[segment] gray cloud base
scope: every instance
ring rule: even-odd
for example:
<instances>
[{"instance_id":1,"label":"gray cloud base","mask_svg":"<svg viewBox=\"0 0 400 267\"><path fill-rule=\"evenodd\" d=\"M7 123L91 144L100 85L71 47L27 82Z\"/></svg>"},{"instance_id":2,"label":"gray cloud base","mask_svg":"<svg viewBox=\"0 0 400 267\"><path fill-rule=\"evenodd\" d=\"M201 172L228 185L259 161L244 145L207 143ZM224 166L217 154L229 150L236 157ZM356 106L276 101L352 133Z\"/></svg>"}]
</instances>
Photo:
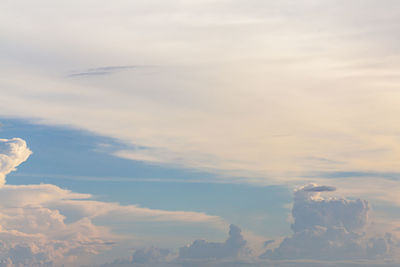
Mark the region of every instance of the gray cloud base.
<instances>
[{"instance_id":1,"label":"gray cloud base","mask_svg":"<svg viewBox=\"0 0 400 267\"><path fill-rule=\"evenodd\" d=\"M179 258L184 259L214 259L233 258L237 257L239 253L245 248L246 242L241 234L241 230L236 226L232 224L230 225L229 238L223 243L219 243L207 242L203 240L196 240L189 246L184 247L180 248L179 253Z\"/></svg>"}]
</instances>

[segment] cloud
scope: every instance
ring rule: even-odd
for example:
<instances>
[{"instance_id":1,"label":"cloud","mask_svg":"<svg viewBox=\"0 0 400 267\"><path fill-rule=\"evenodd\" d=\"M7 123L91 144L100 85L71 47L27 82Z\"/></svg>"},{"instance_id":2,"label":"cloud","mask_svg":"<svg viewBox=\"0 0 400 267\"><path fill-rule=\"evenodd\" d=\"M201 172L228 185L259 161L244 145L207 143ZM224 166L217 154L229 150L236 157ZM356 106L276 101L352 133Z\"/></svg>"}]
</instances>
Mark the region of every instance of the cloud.
<instances>
[{"instance_id":1,"label":"cloud","mask_svg":"<svg viewBox=\"0 0 400 267\"><path fill-rule=\"evenodd\" d=\"M267 247L271 244L275 242L275 240L268 240L264 242L264 247Z\"/></svg>"},{"instance_id":2,"label":"cloud","mask_svg":"<svg viewBox=\"0 0 400 267\"><path fill-rule=\"evenodd\" d=\"M336 191L336 188L331 186L313 186L311 187L305 188L302 190L309 192L323 192L332 191Z\"/></svg>"},{"instance_id":3,"label":"cloud","mask_svg":"<svg viewBox=\"0 0 400 267\"><path fill-rule=\"evenodd\" d=\"M84 258L90 255L95 255L112 247L111 239L115 237L106 228L94 225L89 218L85 218L70 224L65 223L65 217L58 210L46 208L42 206L31 206L27 206L1 209L0 223L1 227L0 234L0 261L10 263L10 266L58 266L65 264L68 266L74 263L80 258Z\"/></svg>"},{"instance_id":4,"label":"cloud","mask_svg":"<svg viewBox=\"0 0 400 267\"><path fill-rule=\"evenodd\" d=\"M25 0L26 9L22 10L11 1L7 1L0 12L5 26L0 31L6 37L2 47L6 56L1 63L6 78L1 80L2 115L34 119L38 122L76 127L151 149L143 151L127 150L116 154L126 158L206 170L241 177L247 182L270 183L298 180L302 184L306 173L341 172L355 171L377 173L399 173L397 135L399 93L392 89L398 87L398 47L396 37L400 8L396 1L386 1L384 5L374 1L348 3L342 0L333 2L309 1L254 1L252 5L231 1L202 1L196 4L174 0L166 4L159 0L126 2L115 8L103 0L98 5L113 10L106 14L101 9L93 9L89 4L74 0L61 7L48 0L41 0L35 5ZM75 76L102 75L102 79L66 79L62 75L78 66L106 66L80 70L70 74ZM137 66L163 66L152 76L138 68L134 75L123 69ZM37 6L50 6L53 11L45 14ZM120 63L133 59L136 65L124 65ZM103 75L118 70L118 75ZM232 42L238 38L246 42ZM363 51L370 51L367 57Z\"/></svg>"},{"instance_id":5,"label":"cloud","mask_svg":"<svg viewBox=\"0 0 400 267\"><path fill-rule=\"evenodd\" d=\"M129 259L121 260L116 260L109 264L102 265L103 267L114 266L140 266L144 267L151 266L172 266L178 266L233 266L229 264L239 265L238 264L240 256L247 255L246 242L243 237L239 228L231 223L229 232L229 236L225 242L208 242L204 240L195 240L192 244L180 248L178 254L173 253L173 251L166 249L161 249L156 247L146 248L138 248Z\"/></svg>"},{"instance_id":6,"label":"cloud","mask_svg":"<svg viewBox=\"0 0 400 267\"><path fill-rule=\"evenodd\" d=\"M341 260L359 260L392 258L393 249L397 246L397 242L392 235L388 233L384 237L369 236L365 233L365 229L368 219L369 203L364 200L350 200L339 198L323 198L320 192L333 191L332 187L311 184L297 189L294 194L294 203L292 211L294 222L291 227L293 231L293 235L284 239L276 249L266 251L260 258L264 258L278 260L297 260L301 259L334 261Z\"/></svg>"},{"instance_id":7,"label":"cloud","mask_svg":"<svg viewBox=\"0 0 400 267\"><path fill-rule=\"evenodd\" d=\"M171 251L167 249L161 249L153 247L149 249L139 249L135 251L132 257L132 263L138 263L142 264L165 262Z\"/></svg>"},{"instance_id":8,"label":"cloud","mask_svg":"<svg viewBox=\"0 0 400 267\"><path fill-rule=\"evenodd\" d=\"M137 249L129 259L118 259L113 261L113 262L101 265L101 267L128 266L159 266L157 267L165 266L163 267L172 266L176 266L171 261L171 256L174 257L173 252L167 249L162 249L155 247L151 247L149 248L141 248Z\"/></svg>"},{"instance_id":9,"label":"cloud","mask_svg":"<svg viewBox=\"0 0 400 267\"><path fill-rule=\"evenodd\" d=\"M209 242L202 240L196 240L190 245L179 249L179 258L184 259L213 259L234 258L238 256L241 251L245 248L246 242L241 234L241 230L235 225L231 224L228 239L223 243L219 243Z\"/></svg>"},{"instance_id":10,"label":"cloud","mask_svg":"<svg viewBox=\"0 0 400 267\"><path fill-rule=\"evenodd\" d=\"M104 225L141 222L162 223L169 222L189 224L198 223L213 225L219 228L226 224L218 217L196 212L155 210L134 205L124 205L93 200L90 194L76 193L50 184L30 185L4 185L0 189L0 263L4 265L58 266L62 264L71 265L88 262L91 257L105 252L117 246L122 237L113 233L111 228ZM399 242L394 234L389 233L379 236L365 232L368 222L369 202L360 199L350 200L339 198L326 198L321 194L336 191L335 187L310 184L297 189L294 193L292 236L284 238L277 248L269 249L261 255L258 263L249 249L240 229L234 225L230 226L228 239L224 242L210 242L203 240L197 240L187 246L180 248L178 254L154 247L146 249L138 247L129 260L117 260L112 265L143 266L201 266L205 264L211 266L228 266L239 263L245 266L262 266L270 261L275 262L280 266L285 266L287 260L291 261L312 260L324 262L332 262L346 260L352 264L358 260L376 260L391 259L398 249ZM8 140L2 139L0 156L2 160L1 170L4 177L28 158L31 153L24 140L15 138ZM271 239L265 243L265 247L272 243Z\"/></svg>"},{"instance_id":11,"label":"cloud","mask_svg":"<svg viewBox=\"0 0 400 267\"><path fill-rule=\"evenodd\" d=\"M87 130L152 149L119 153L122 157L165 164L170 164L258 179L242 178L248 182L269 183L304 182L304 172L345 172L353 170L374 173L398 173L400 169L398 162L399 148L398 143L399 107L398 46L399 1L332 1L254 1L250 4L238 1L124 1L118 6L104 0L99 0L95 9L90 2L72 0L62 6L50 0L23 1L24 8L12 1L5 1L0 11L2 19L1 36L3 78L0 83L1 114L5 116L32 118L41 123L65 125ZM115 75L105 75L101 82L96 79L67 79L60 77L75 66L110 66L128 59L143 64L161 64L167 67L152 77L141 74L133 76L126 72ZM399 204L399 182L382 184L379 179L361 183L357 180L349 183L345 190L359 191L370 198L377 197L371 191L380 188L380 196ZM354 226L341 217L335 222L346 223L345 231ZM361 213L362 201L350 205ZM78 212L85 214L94 208L80 208ZM106 71L97 69L83 74ZM310 213L323 222L320 215Z\"/></svg>"},{"instance_id":12,"label":"cloud","mask_svg":"<svg viewBox=\"0 0 400 267\"><path fill-rule=\"evenodd\" d=\"M196 240L189 245L180 248L177 254L170 250L165 250L154 247L136 249L132 257L124 260L117 260L103 266L130 266L135 267L162 266L175 267L198 266L223 267L227 266L262 267L270 266L279 267L311 266L328 267L343 266L347 267L366 266L397 266L399 261L397 257L399 251L400 243L394 234L388 233L381 235L374 233L368 226L368 212L370 208L368 202L364 200L349 200L342 198L326 198L321 196L321 192L332 192L333 187L311 184L298 188L294 193L294 203L292 213L294 220L292 227L294 234L279 241L269 240L258 244L262 252L249 249L254 241L250 238L245 239L237 226L231 224L228 239L224 242L211 242L203 240ZM278 243L277 247L268 248L273 243Z\"/></svg>"},{"instance_id":13,"label":"cloud","mask_svg":"<svg viewBox=\"0 0 400 267\"><path fill-rule=\"evenodd\" d=\"M6 181L5 179L6 175L15 170L17 166L28 159L32 152L28 149L25 141L19 138L15 138L11 139L0 139L0 186L4 185Z\"/></svg>"},{"instance_id":14,"label":"cloud","mask_svg":"<svg viewBox=\"0 0 400 267\"><path fill-rule=\"evenodd\" d=\"M77 193L49 184L27 185L10 185L4 184L0 189L0 266L75 266L88 260L93 256L97 255L113 248L124 238L112 232L110 224L146 222L160 223L171 222L175 224L205 224L220 227L225 224L219 217L195 212L158 210L141 207L134 205L124 205L93 200L90 194ZM0 170L5 183L5 176L28 158L31 153L24 140L16 138L8 140L1 139L0 154L1 163ZM135 257L146 256L138 251ZM155 256L154 252L149 254Z\"/></svg>"},{"instance_id":15,"label":"cloud","mask_svg":"<svg viewBox=\"0 0 400 267\"><path fill-rule=\"evenodd\" d=\"M133 65L123 65L119 66L109 66L86 69L88 70L81 72L75 72L71 74L70 74L66 77L70 77L89 76L99 76L112 74L119 71L133 69L138 68L142 68L145 66Z\"/></svg>"},{"instance_id":16,"label":"cloud","mask_svg":"<svg viewBox=\"0 0 400 267\"><path fill-rule=\"evenodd\" d=\"M364 200L328 199L323 199L320 195L320 188L325 188L325 186L321 187L312 184L307 186L302 187L295 192L295 199L292 211L294 222L292 225L292 229L296 232L316 226L339 227L344 227L347 231L351 231L363 228L367 221L367 216L369 208L368 202Z\"/></svg>"},{"instance_id":17,"label":"cloud","mask_svg":"<svg viewBox=\"0 0 400 267\"><path fill-rule=\"evenodd\" d=\"M99 76L111 74L111 72L103 71L92 71L90 72L83 72L75 73L68 75L68 77L72 77L87 76Z\"/></svg>"}]
</instances>

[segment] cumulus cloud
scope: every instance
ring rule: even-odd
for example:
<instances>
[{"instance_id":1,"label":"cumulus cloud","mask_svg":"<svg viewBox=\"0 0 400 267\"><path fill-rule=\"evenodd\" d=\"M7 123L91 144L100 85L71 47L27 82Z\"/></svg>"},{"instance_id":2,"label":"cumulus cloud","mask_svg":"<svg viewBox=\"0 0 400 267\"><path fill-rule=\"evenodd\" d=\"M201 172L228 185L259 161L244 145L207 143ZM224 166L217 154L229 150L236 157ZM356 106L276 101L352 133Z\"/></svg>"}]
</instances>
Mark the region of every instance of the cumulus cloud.
<instances>
[{"instance_id":1,"label":"cumulus cloud","mask_svg":"<svg viewBox=\"0 0 400 267\"><path fill-rule=\"evenodd\" d=\"M191 244L181 248L177 255L169 250L164 250L157 248L137 249L133 255L127 260L117 260L105 266L124 266L147 267L151 266L166 267L201 267L205 266L214 267L236 266L251 267L264 267L269 266L280 267L317 266L331 267L342 266L346 267L367 266L386 266L391 267L398 266L397 254L400 242L392 233L387 233L381 236L368 232L368 212L370 208L368 202L364 200L350 200L342 198L326 197L322 196L320 192L333 192L333 188L329 186L319 186L315 184L310 184L299 188L294 193L294 203L292 213L294 221L292 226L293 234L279 242L278 247L269 249L274 240L268 240L260 244L263 250L268 248L265 252L254 252L249 249L250 239L246 240L237 226L231 224L228 239L224 242L211 242L203 240L196 240Z\"/></svg>"},{"instance_id":2,"label":"cumulus cloud","mask_svg":"<svg viewBox=\"0 0 400 267\"><path fill-rule=\"evenodd\" d=\"M31 153L23 139L15 138L9 140L0 139L0 172L3 184L0 190L0 266L74 266L87 260L91 257L112 248L122 237L112 232L109 227L101 226L101 222L114 223L154 222L197 223L205 223L219 227L225 224L219 217L195 212L155 210L134 205L123 206L117 203L110 203L93 200L90 194L75 193L51 184L27 185L5 185L5 176L28 158ZM155 252L146 252L138 250L134 258L142 260L146 257L157 257ZM165 251L159 251L161 256Z\"/></svg>"},{"instance_id":3,"label":"cumulus cloud","mask_svg":"<svg viewBox=\"0 0 400 267\"><path fill-rule=\"evenodd\" d=\"M343 227L348 231L358 230L365 226L369 209L369 205L367 201L358 199L357 200L335 199L325 199L321 197L321 192L326 191L324 185L323 187L312 184L299 188L294 195L294 203L292 213L294 220L292 227L295 233L305 229L309 229L314 226Z\"/></svg>"},{"instance_id":4,"label":"cumulus cloud","mask_svg":"<svg viewBox=\"0 0 400 267\"><path fill-rule=\"evenodd\" d=\"M232 266L232 264L238 265L240 257L248 254L248 251L246 247L246 241L242 236L240 228L232 224L230 225L229 236L225 242L210 242L203 240L196 240L191 244L180 248L178 254L173 253L173 251L166 249L162 249L154 247L148 248L138 248L129 259L120 260L116 260L109 264L101 265L106 267L117 266L140 266L144 267L151 266L166 266L178 266L182 267L187 266ZM244 266L248 266L249 263L244 262Z\"/></svg>"},{"instance_id":5,"label":"cumulus cloud","mask_svg":"<svg viewBox=\"0 0 400 267\"><path fill-rule=\"evenodd\" d=\"M19 138L15 138L11 139L0 139L0 186L4 185L6 181L5 179L6 175L15 170L17 166L28 159L32 152L28 148L25 141Z\"/></svg>"},{"instance_id":6,"label":"cumulus cloud","mask_svg":"<svg viewBox=\"0 0 400 267\"><path fill-rule=\"evenodd\" d=\"M149 249L139 249L135 251L132 257L132 262L135 263L142 263L140 264L149 263L165 262L167 258L169 254L170 256L171 251L167 249L161 249L153 247Z\"/></svg>"},{"instance_id":7,"label":"cumulus cloud","mask_svg":"<svg viewBox=\"0 0 400 267\"><path fill-rule=\"evenodd\" d=\"M140 248L134 251L133 255L127 259L117 259L110 263L104 264L100 267L112 267L116 266L120 267L127 266L143 266L141 267L150 266L155 266L159 267L164 266L164 267L171 266L176 266L172 259L175 255L171 250L167 249L162 249L155 247L148 248Z\"/></svg>"},{"instance_id":8,"label":"cumulus cloud","mask_svg":"<svg viewBox=\"0 0 400 267\"><path fill-rule=\"evenodd\" d=\"M0 232L0 262L10 264L6 266L59 266L63 264L68 266L76 262L78 258L97 254L105 250L109 249L112 244L109 240L114 237L106 228L94 225L90 219L85 218L76 222L68 224L65 221L65 217L56 210L50 209L40 206L25 206L6 209L1 209L2 212L0 220L1 229Z\"/></svg>"},{"instance_id":9,"label":"cumulus cloud","mask_svg":"<svg viewBox=\"0 0 400 267\"><path fill-rule=\"evenodd\" d=\"M204 240L198 240L194 241L191 245L184 247L180 248L179 253L179 258L184 259L213 259L234 258L238 256L241 251L245 248L246 242L242 236L240 228L232 224L231 224L228 238L225 242L221 243L215 242L208 242Z\"/></svg>"},{"instance_id":10,"label":"cumulus cloud","mask_svg":"<svg viewBox=\"0 0 400 267\"><path fill-rule=\"evenodd\" d=\"M321 196L321 192L334 190L330 187L311 184L297 189L294 194L294 203L292 211L294 222L291 227L294 232L292 236L285 238L277 248L273 250L268 250L260 257L270 259L281 260L288 259L292 260L307 259L321 260L366 259L371 259L389 257L396 243L391 235L387 234L383 237L368 237L364 230L367 224L369 207L368 201L362 200L349 200L341 198L325 198Z\"/></svg>"},{"instance_id":11,"label":"cumulus cloud","mask_svg":"<svg viewBox=\"0 0 400 267\"><path fill-rule=\"evenodd\" d=\"M0 190L0 266L52 266L69 265L74 266L79 262L83 263L93 256L112 249L120 238L105 226L101 226L101 222L115 223L154 222L204 223L221 227L225 223L218 217L196 212L155 210L134 205L123 206L117 203L109 203L93 200L90 194L76 193L50 184L30 185L5 185L5 176L27 159L31 153L24 140L14 138L9 140L1 139L0 154L3 184ZM335 191L335 187L310 184L297 189L294 193L292 236L284 238L277 248L268 250L259 257L259 263L250 253L240 229L234 225L230 225L229 236L225 242L210 242L203 240L196 240L191 244L180 248L176 255L172 251L153 247L136 249L129 259L113 261L112 266L229 266L233 264L245 266L262 266L272 261L277 266L291 266L286 260L298 262L309 260L325 262L343 260L378 260L389 259L395 253L399 243L395 236L389 233L382 236L369 235L365 230L368 223L369 202L360 199L350 200L342 198L326 197L321 195ZM274 242L270 240L264 243L264 249Z\"/></svg>"}]
</instances>

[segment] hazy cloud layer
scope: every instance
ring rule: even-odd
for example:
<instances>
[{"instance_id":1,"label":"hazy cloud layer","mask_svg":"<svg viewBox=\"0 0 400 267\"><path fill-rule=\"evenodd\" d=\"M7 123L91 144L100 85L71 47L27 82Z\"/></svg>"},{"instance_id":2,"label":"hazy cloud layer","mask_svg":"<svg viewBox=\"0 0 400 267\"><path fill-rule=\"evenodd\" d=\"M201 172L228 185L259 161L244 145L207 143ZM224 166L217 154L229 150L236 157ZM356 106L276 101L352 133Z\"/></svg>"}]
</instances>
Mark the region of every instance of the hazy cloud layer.
<instances>
[{"instance_id":1,"label":"hazy cloud layer","mask_svg":"<svg viewBox=\"0 0 400 267\"><path fill-rule=\"evenodd\" d=\"M400 150L397 141L399 120L398 67L398 37L400 6L399 1L320 1L316 0L288 1L185 1L121 1L115 6L104 0L98 1L94 7L88 2L74 0L56 4L49 0L15 2L7 0L2 3L0 32L4 39L1 45L4 56L0 64L5 78L0 81L1 115L33 118L42 123L67 125L114 137L149 149L119 151L116 155L130 159L209 170L231 175L258 178L245 180L249 182L275 183L290 180L304 180L304 174L312 172L355 171L374 173L384 172L399 173L398 155ZM71 75L92 76L87 79L68 79L64 75L73 69L83 69ZM155 71L137 67L134 72L122 70L136 66L161 66Z\"/></svg>"}]
</instances>

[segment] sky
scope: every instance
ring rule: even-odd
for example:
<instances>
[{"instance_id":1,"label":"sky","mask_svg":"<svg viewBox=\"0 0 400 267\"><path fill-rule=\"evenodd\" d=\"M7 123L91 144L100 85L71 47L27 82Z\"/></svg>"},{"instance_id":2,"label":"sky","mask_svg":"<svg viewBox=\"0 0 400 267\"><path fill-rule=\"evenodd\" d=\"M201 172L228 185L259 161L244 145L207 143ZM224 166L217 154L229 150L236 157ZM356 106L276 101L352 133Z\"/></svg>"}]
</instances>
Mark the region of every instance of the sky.
<instances>
[{"instance_id":1,"label":"sky","mask_svg":"<svg viewBox=\"0 0 400 267\"><path fill-rule=\"evenodd\" d=\"M268 266L400 266L400 232L400 129L399 52L400 2L393 0L324 0L272 1L250 0L135 0L97 1L2 0L0 7L0 266L94 266Z\"/></svg>"}]
</instances>

